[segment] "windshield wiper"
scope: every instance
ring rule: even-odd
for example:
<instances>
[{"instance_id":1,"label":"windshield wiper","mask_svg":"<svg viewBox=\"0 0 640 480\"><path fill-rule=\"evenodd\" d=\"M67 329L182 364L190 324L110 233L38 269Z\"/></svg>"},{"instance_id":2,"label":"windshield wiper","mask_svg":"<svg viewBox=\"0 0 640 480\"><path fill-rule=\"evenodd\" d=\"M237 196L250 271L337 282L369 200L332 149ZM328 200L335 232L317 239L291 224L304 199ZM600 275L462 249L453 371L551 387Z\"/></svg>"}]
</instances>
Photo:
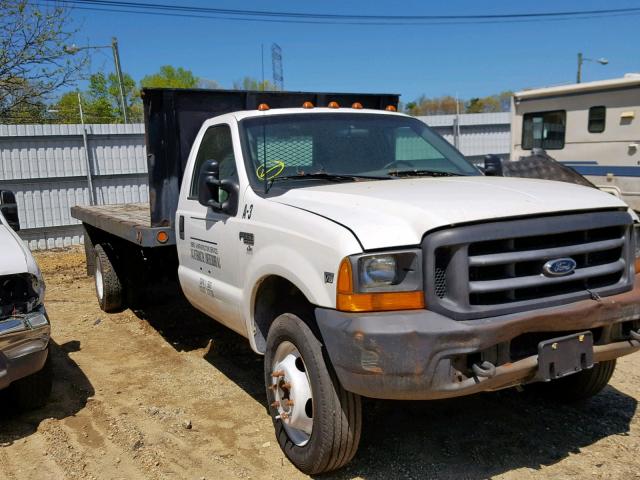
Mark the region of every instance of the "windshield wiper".
<instances>
[{"instance_id":1,"label":"windshield wiper","mask_svg":"<svg viewBox=\"0 0 640 480\"><path fill-rule=\"evenodd\" d=\"M464 176L461 174L450 172L433 170L417 169L415 170L393 170L389 171L389 175L397 177L401 177L405 176L410 177L416 176L415 177L425 176L438 177L461 176Z\"/></svg>"},{"instance_id":2,"label":"windshield wiper","mask_svg":"<svg viewBox=\"0 0 640 480\"><path fill-rule=\"evenodd\" d=\"M377 176L353 174L335 174L323 172L317 172L315 173L302 173L293 175L281 176L275 177L269 180L267 191L268 191L274 182L278 181L293 180L316 179L320 179L332 181L356 181L360 179L375 180L386 180L391 179L394 177L386 176Z\"/></svg>"}]
</instances>

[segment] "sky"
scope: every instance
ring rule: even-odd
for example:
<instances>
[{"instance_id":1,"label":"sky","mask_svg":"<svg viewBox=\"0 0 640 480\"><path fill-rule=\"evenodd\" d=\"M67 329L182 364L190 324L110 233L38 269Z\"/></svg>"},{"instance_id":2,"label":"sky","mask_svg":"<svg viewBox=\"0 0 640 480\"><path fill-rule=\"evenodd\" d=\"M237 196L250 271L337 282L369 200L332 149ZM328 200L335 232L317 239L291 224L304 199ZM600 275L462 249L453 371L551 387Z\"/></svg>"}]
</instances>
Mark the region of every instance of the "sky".
<instances>
[{"instance_id":1,"label":"sky","mask_svg":"<svg viewBox=\"0 0 640 480\"><path fill-rule=\"evenodd\" d=\"M288 90L373 92L398 93L406 103L423 94L429 96L452 95L465 99L493 94L503 91L575 82L578 51L588 58L608 58L606 67L594 62L584 62L583 81L620 77L629 72L640 72L640 14L566 21L524 22L464 25L374 26L247 22L208 18L189 18L78 10L72 10L72 18L79 29L76 39L78 45L109 45L112 35L118 39L123 70L138 80L167 64L184 67L199 77L215 80L226 88L246 76L261 78L261 44L264 48L265 78L272 79L270 44L279 43L283 52L284 86ZM319 2L281 1L272 2L244 1L155 0L154 2L225 8L323 13L382 15L438 15L523 13L640 7L640 1L620 0L600 1L586 0L490 1L464 0L441 2L418 0L392 2L375 0L346 1L326 0ZM113 61L109 50L93 50L90 71L113 71Z\"/></svg>"}]
</instances>

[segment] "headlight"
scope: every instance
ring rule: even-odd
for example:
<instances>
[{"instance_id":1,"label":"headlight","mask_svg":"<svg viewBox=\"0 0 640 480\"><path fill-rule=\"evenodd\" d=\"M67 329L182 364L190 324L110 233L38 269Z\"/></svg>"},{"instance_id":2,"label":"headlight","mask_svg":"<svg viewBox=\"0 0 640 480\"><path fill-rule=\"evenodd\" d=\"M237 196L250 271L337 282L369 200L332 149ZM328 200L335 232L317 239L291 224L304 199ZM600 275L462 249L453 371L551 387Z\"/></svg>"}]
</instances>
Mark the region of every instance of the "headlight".
<instances>
[{"instance_id":1,"label":"headlight","mask_svg":"<svg viewBox=\"0 0 640 480\"><path fill-rule=\"evenodd\" d=\"M371 287L389 285L393 284L397 275L397 265L395 257L391 255L385 255L381 256L375 256L365 257L360 259L361 274L361 284L366 287Z\"/></svg>"},{"instance_id":2,"label":"headlight","mask_svg":"<svg viewBox=\"0 0 640 480\"><path fill-rule=\"evenodd\" d=\"M375 311L417 309L424 308L424 293L422 287L422 258L420 250L407 250L403 251L356 255L343 259L339 269L337 287L337 309L344 311Z\"/></svg>"}]
</instances>

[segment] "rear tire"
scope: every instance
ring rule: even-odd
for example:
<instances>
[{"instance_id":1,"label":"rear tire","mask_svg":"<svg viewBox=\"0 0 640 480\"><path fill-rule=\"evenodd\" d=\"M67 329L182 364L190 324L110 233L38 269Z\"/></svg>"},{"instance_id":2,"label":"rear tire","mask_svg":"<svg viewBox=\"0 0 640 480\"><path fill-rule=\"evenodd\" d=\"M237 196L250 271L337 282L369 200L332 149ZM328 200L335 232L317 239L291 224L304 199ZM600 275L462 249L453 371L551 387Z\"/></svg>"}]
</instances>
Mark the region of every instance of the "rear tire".
<instances>
[{"instance_id":1,"label":"rear tire","mask_svg":"<svg viewBox=\"0 0 640 480\"><path fill-rule=\"evenodd\" d=\"M307 474L319 474L338 469L348 463L357 452L362 426L361 401L359 396L345 390L340 384L325 354L322 344L307 325L296 315L285 313L276 318L269 330L265 355L265 380L268 401L278 443L286 456L298 469ZM304 405L293 404L289 409L283 408L288 398L305 399L305 394L308 398ZM293 423L302 413L307 415L302 424ZM274 371L283 373L282 377L273 377ZM289 412L288 418L283 418L282 411ZM284 405L273 406L277 400ZM312 422L310 429L304 421ZM293 428L303 424L303 429Z\"/></svg>"},{"instance_id":2,"label":"rear tire","mask_svg":"<svg viewBox=\"0 0 640 480\"><path fill-rule=\"evenodd\" d=\"M544 383L531 384L531 389L549 399L566 403L570 403L585 400L597 394L605 388L614 373L616 365L616 359L597 363L590 369L581 371L570 376Z\"/></svg>"},{"instance_id":3,"label":"rear tire","mask_svg":"<svg viewBox=\"0 0 640 480\"><path fill-rule=\"evenodd\" d=\"M29 376L13 382L10 387L10 397L14 404L21 410L32 410L44 406L49 399L52 388L52 382L53 372L50 349L47 350L47 358L43 367L41 370Z\"/></svg>"},{"instance_id":4,"label":"rear tire","mask_svg":"<svg viewBox=\"0 0 640 480\"><path fill-rule=\"evenodd\" d=\"M95 246L95 273L94 277L95 281L96 294L100 307L104 312L111 313L122 311L125 305L123 288L122 283L118 276L112 259L113 255L108 246L99 244Z\"/></svg>"}]
</instances>

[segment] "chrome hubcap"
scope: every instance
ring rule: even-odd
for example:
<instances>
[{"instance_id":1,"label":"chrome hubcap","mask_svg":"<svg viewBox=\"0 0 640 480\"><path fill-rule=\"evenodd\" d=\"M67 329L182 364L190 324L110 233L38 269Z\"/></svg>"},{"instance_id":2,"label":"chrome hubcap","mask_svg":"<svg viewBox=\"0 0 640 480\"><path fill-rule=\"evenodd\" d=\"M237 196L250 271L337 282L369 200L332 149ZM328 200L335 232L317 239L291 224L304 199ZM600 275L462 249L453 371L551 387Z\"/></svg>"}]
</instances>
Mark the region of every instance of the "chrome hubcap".
<instances>
[{"instance_id":1,"label":"chrome hubcap","mask_svg":"<svg viewBox=\"0 0 640 480\"><path fill-rule=\"evenodd\" d=\"M298 350L291 342L285 341L278 346L272 366L271 383L270 387L274 393L275 400L270 407L277 411L276 418L281 421L291 441L300 446L306 445L310 438L313 426L313 401L311 387L304 362Z\"/></svg>"},{"instance_id":2,"label":"chrome hubcap","mask_svg":"<svg viewBox=\"0 0 640 480\"><path fill-rule=\"evenodd\" d=\"M100 264L101 263L97 262L97 266L95 274L95 280L97 295L100 300L102 300L104 287L103 286L103 279Z\"/></svg>"}]
</instances>

